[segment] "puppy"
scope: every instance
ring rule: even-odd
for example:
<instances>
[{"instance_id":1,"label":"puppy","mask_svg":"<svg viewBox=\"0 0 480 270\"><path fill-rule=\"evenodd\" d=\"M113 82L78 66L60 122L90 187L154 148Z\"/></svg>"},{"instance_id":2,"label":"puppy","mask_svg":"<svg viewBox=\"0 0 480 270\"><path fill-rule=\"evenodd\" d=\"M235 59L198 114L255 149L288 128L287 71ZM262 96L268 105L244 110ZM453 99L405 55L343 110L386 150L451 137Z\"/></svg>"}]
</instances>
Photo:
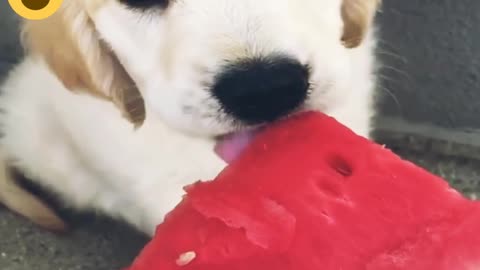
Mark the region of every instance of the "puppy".
<instances>
[{"instance_id":1,"label":"puppy","mask_svg":"<svg viewBox=\"0 0 480 270\"><path fill-rule=\"evenodd\" d=\"M2 172L0 179L0 200L11 209L50 229L63 228L64 224L44 203L16 185L9 172L13 167L56 195L72 208L94 210L125 221L147 234L151 234L164 217L181 199L183 186L199 179L211 179L223 168L230 152L237 147L244 133L252 133L258 128L290 114L305 110L320 110L335 117L361 135L369 136L372 108L372 96L375 83L373 51L375 47L372 22L379 0L126 0L70 0L64 2L57 13L45 20L22 22L22 39L27 53L22 62L12 70L1 89L0 108Z\"/></svg>"}]
</instances>

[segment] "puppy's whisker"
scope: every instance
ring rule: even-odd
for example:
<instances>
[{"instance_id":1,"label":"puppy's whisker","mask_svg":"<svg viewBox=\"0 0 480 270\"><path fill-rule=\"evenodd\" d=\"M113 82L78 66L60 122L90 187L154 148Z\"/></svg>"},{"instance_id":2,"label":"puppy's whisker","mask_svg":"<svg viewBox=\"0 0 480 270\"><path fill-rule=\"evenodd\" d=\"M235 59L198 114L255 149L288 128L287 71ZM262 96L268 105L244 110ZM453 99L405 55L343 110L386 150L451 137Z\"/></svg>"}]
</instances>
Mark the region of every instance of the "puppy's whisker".
<instances>
[{"instance_id":1,"label":"puppy's whisker","mask_svg":"<svg viewBox=\"0 0 480 270\"><path fill-rule=\"evenodd\" d=\"M389 95L395 103L397 107L397 108L400 112L400 114L403 114L403 109L399 100L395 94L391 90L386 87L379 85L378 88L380 90L386 93L387 93L388 97Z\"/></svg>"},{"instance_id":2,"label":"puppy's whisker","mask_svg":"<svg viewBox=\"0 0 480 270\"><path fill-rule=\"evenodd\" d=\"M408 63L408 59L404 57L399 54L395 53L391 51L385 50L378 50L375 52L379 55L383 55L391 57L394 59L399 60L404 63Z\"/></svg>"},{"instance_id":3,"label":"puppy's whisker","mask_svg":"<svg viewBox=\"0 0 480 270\"><path fill-rule=\"evenodd\" d=\"M410 74L402 70L395 67L386 65L383 65L379 67L378 72L377 72L379 77L386 80L387 81L394 82L398 84L400 84L400 79L405 83L402 83L408 86L406 87L409 87L414 84L414 82ZM386 72L386 71L390 72L393 74L397 74L400 76L397 81L390 77L388 77L382 72Z\"/></svg>"},{"instance_id":4,"label":"puppy's whisker","mask_svg":"<svg viewBox=\"0 0 480 270\"><path fill-rule=\"evenodd\" d=\"M379 48L383 47L381 46L382 44L388 47L393 51L399 51L399 48L395 46L391 43L381 38L377 38L377 43L379 46Z\"/></svg>"}]
</instances>

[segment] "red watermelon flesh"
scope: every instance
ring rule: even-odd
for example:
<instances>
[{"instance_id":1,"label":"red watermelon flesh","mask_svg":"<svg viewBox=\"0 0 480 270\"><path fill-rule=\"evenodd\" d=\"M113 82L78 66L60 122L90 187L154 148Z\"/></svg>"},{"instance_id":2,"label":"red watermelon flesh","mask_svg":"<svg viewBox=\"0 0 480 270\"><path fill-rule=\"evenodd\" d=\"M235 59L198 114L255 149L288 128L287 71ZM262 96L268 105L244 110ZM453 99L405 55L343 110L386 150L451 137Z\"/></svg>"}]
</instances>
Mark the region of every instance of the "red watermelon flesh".
<instances>
[{"instance_id":1,"label":"red watermelon flesh","mask_svg":"<svg viewBox=\"0 0 480 270\"><path fill-rule=\"evenodd\" d=\"M320 113L308 112L282 121L262 131L247 147L242 154L213 181L198 182L186 188L187 195L158 228L155 236L133 263L129 270L339 270L399 270L467 270L480 269L480 205L463 197L442 179L400 158L387 149L355 134L332 118Z\"/></svg>"}]
</instances>

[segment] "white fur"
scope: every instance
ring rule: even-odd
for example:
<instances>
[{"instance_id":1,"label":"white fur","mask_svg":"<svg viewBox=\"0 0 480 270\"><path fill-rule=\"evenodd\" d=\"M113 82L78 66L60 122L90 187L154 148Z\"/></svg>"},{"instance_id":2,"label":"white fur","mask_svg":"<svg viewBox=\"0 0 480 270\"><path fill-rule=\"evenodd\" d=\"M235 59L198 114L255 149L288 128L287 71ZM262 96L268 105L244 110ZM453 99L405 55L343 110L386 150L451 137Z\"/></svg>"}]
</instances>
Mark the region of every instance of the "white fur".
<instances>
[{"instance_id":1,"label":"white fur","mask_svg":"<svg viewBox=\"0 0 480 270\"><path fill-rule=\"evenodd\" d=\"M233 120L219 112L219 105L204 86L212 83L213 78L223 62L237 58L281 52L297 57L303 64L310 64L313 70L312 82L315 87L304 109L321 110L335 117L361 135L368 135L372 110L372 93L374 85L372 49L374 44L371 34L357 49L347 49L341 45L342 21L339 15L341 0L184 0L174 2L166 14L146 14L128 9L115 1L109 1L93 14L93 18L97 31L112 48L136 83L146 103L147 116L143 125L136 131L112 103L87 95L74 93L66 89L42 61L28 56L12 72L3 86L0 107L4 112L0 118L3 134L0 143L7 156L32 179L55 192L73 207L81 209L94 209L127 221L150 235L166 213L181 200L182 187L194 181L212 179L225 165L213 152L214 136L234 131ZM88 36L80 46L89 46Z\"/></svg>"}]
</instances>

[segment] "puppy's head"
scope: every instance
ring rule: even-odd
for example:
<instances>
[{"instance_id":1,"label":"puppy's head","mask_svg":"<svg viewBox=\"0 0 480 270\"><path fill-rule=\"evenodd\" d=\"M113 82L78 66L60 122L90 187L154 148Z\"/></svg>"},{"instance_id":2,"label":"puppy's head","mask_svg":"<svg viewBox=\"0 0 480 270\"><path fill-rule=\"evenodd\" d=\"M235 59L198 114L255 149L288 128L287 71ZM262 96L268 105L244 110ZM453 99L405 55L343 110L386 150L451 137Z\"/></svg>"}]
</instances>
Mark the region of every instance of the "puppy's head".
<instances>
[{"instance_id":1,"label":"puppy's head","mask_svg":"<svg viewBox=\"0 0 480 270\"><path fill-rule=\"evenodd\" d=\"M347 95L350 90L349 78L352 72L350 54L361 44L368 31L379 0L122 0L67 0L57 13L46 20L26 22L24 26L24 41L33 54L40 55L68 89L87 93L113 102L130 122L140 126L145 118L158 118L170 125L185 132L209 136L216 136L235 131L239 128L267 123L301 109L327 109L339 97Z\"/></svg>"}]
</instances>

